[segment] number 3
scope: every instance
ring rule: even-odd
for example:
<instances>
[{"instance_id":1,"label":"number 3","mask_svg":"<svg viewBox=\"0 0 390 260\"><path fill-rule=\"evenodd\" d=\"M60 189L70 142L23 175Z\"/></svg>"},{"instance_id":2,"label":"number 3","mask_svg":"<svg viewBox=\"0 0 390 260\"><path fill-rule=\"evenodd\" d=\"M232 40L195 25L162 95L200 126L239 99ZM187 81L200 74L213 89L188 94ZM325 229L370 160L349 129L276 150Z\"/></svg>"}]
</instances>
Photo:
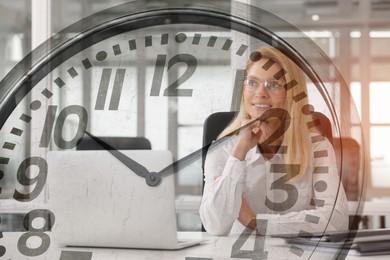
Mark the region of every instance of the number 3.
<instances>
[{"instance_id":1,"label":"number 3","mask_svg":"<svg viewBox=\"0 0 390 260\"><path fill-rule=\"evenodd\" d=\"M278 211L278 212L287 210L293 206L297 202L298 198L298 189L294 185L286 183L290 180L299 174L300 168L300 164L271 164L271 172L280 173L288 173L271 184L271 190L275 189L284 190L288 196L286 200L282 202L277 203L271 201L267 196L265 204L268 208L274 211Z\"/></svg>"}]
</instances>

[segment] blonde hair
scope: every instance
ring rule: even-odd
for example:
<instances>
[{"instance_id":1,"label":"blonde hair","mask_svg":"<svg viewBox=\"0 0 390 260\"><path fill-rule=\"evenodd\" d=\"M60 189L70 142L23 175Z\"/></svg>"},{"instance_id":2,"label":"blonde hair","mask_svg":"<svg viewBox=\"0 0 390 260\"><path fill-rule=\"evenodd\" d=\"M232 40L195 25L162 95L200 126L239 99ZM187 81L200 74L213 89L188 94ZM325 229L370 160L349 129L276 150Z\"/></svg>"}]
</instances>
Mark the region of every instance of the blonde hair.
<instances>
[{"instance_id":1,"label":"blonde hair","mask_svg":"<svg viewBox=\"0 0 390 260\"><path fill-rule=\"evenodd\" d=\"M250 67L261 58L267 58L279 64L285 72L284 77L287 84L294 81L298 84L287 91L285 108L289 113L291 117L290 125L285 132L282 144L288 148L284 156L285 164L300 164L300 169L299 176L302 176L305 172L309 164L309 157L311 154L311 147L309 141L309 131L306 125L309 117L302 112L302 108L308 104L307 96L296 101L292 98L303 92L307 94L306 80L303 71L292 61L286 56L275 48L267 47L256 49L257 57L253 58L252 55L247 64L245 75ZM219 136L220 138L229 134L241 127L241 121L244 119L249 119L249 115L245 109L243 97L243 93L241 93L241 98L240 109L237 115L227 127L222 132Z\"/></svg>"}]
</instances>

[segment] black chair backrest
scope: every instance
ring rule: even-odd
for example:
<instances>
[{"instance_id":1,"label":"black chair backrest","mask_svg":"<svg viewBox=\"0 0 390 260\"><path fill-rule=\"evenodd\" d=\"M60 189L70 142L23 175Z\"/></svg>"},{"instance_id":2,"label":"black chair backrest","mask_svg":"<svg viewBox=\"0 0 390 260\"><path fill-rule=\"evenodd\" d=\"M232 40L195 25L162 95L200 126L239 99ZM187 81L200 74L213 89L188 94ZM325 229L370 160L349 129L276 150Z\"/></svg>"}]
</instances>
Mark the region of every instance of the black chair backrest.
<instances>
[{"instance_id":1,"label":"black chair backrest","mask_svg":"<svg viewBox=\"0 0 390 260\"><path fill-rule=\"evenodd\" d=\"M358 142L354 139L349 137L342 137L340 138L335 138L333 144L336 156L337 164L340 170L341 178L347 197L348 201L359 201L359 174L361 161L360 150L360 146Z\"/></svg>"},{"instance_id":2,"label":"black chair backrest","mask_svg":"<svg viewBox=\"0 0 390 260\"><path fill-rule=\"evenodd\" d=\"M216 140L219 134L226 128L228 124L232 121L236 114L236 112L232 111L234 112L217 112L212 114L208 117L206 119L203 126L203 147L205 147L210 144L215 140ZM208 149L203 149L202 158L202 168L204 171L204 164L207 152Z\"/></svg>"},{"instance_id":3,"label":"black chair backrest","mask_svg":"<svg viewBox=\"0 0 390 260\"><path fill-rule=\"evenodd\" d=\"M120 150L151 150L151 144L149 140L143 137L97 137L115 149ZM100 150L105 149L91 138L85 135L76 148L78 150Z\"/></svg>"},{"instance_id":4,"label":"black chair backrest","mask_svg":"<svg viewBox=\"0 0 390 260\"><path fill-rule=\"evenodd\" d=\"M217 138L219 134L223 131L232 120L236 114L236 112L219 112L212 114L205 120L203 128L204 132L203 133L203 146L209 144Z\"/></svg>"}]
</instances>

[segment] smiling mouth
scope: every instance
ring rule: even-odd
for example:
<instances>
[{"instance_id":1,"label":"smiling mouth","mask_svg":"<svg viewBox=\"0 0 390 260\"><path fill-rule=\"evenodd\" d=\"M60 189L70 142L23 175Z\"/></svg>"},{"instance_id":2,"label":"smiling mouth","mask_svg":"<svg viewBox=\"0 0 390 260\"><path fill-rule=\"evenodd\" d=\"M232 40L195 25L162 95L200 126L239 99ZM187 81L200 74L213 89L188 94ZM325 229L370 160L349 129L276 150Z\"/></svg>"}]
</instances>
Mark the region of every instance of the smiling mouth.
<instances>
[{"instance_id":1,"label":"smiling mouth","mask_svg":"<svg viewBox=\"0 0 390 260\"><path fill-rule=\"evenodd\" d=\"M265 104L253 104L251 105L257 109L267 109L273 107L271 105Z\"/></svg>"}]
</instances>

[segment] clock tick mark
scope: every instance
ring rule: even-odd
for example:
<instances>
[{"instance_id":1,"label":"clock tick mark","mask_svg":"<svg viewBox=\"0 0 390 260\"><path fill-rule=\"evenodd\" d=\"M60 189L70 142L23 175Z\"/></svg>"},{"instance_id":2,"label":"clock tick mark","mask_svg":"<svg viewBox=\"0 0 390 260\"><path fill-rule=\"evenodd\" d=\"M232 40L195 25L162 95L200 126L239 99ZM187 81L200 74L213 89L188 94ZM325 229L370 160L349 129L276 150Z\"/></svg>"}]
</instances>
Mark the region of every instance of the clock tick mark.
<instances>
[{"instance_id":1,"label":"clock tick mark","mask_svg":"<svg viewBox=\"0 0 390 260\"><path fill-rule=\"evenodd\" d=\"M290 252L300 257L303 255L304 251L304 250L296 246L292 246L290 249Z\"/></svg>"},{"instance_id":2,"label":"clock tick mark","mask_svg":"<svg viewBox=\"0 0 390 260\"><path fill-rule=\"evenodd\" d=\"M312 198L310 202L310 205L313 206L319 207L323 207L325 203L325 201L320 199Z\"/></svg>"},{"instance_id":3,"label":"clock tick mark","mask_svg":"<svg viewBox=\"0 0 390 260\"><path fill-rule=\"evenodd\" d=\"M92 259L92 257L93 253L91 252L73 251L65 250L63 250L61 251L60 260L68 260L75 259L84 260L88 260Z\"/></svg>"},{"instance_id":4,"label":"clock tick mark","mask_svg":"<svg viewBox=\"0 0 390 260\"><path fill-rule=\"evenodd\" d=\"M319 180L321 181L317 181L314 185L315 190L318 192L324 192L327 188L327 183L325 181Z\"/></svg>"},{"instance_id":5,"label":"clock tick mark","mask_svg":"<svg viewBox=\"0 0 390 260\"><path fill-rule=\"evenodd\" d=\"M152 45L152 36L145 36L145 47L151 47Z\"/></svg>"},{"instance_id":6,"label":"clock tick mark","mask_svg":"<svg viewBox=\"0 0 390 260\"><path fill-rule=\"evenodd\" d=\"M230 48L233 42L232 40L228 39L227 39L224 44L222 48L223 50L228 51Z\"/></svg>"},{"instance_id":7,"label":"clock tick mark","mask_svg":"<svg viewBox=\"0 0 390 260\"><path fill-rule=\"evenodd\" d=\"M9 158L1 157L0 158L0 164L3 165L7 165L8 164L10 159Z\"/></svg>"},{"instance_id":8,"label":"clock tick mark","mask_svg":"<svg viewBox=\"0 0 390 260\"><path fill-rule=\"evenodd\" d=\"M199 45L201 38L201 34L196 33L194 36L192 43L194 45Z\"/></svg>"},{"instance_id":9,"label":"clock tick mark","mask_svg":"<svg viewBox=\"0 0 390 260\"><path fill-rule=\"evenodd\" d=\"M101 51L96 54L96 59L99 61L104 61L107 57L107 52L103 51Z\"/></svg>"},{"instance_id":10,"label":"clock tick mark","mask_svg":"<svg viewBox=\"0 0 390 260\"><path fill-rule=\"evenodd\" d=\"M14 149L16 145L17 144L6 142L5 142L3 146L4 149L10 150L14 150Z\"/></svg>"},{"instance_id":11,"label":"clock tick mark","mask_svg":"<svg viewBox=\"0 0 390 260\"><path fill-rule=\"evenodd\" d=\"M46 88L47 89L45 89L41 92L43 96L44 96L48 99L50 99L53 95L53 93Z\"/></svg>"},{"instance_id":12,"label":"clock tick mark","mask_svg":"<svg viewBox=\"0 0 390 260\"><path fill-rule=\"evenodd\" d=\"M4 176L4 172L0 170L0 180L2 180Z\"/></svg>"},{"instance_id":13,"label":"clock tick mark","mask_svg":"<svg viewBox=\"0 0 390 260\"><path fill-rule=\"evenodd\" d=\"M311 142L313 143L325 141L325 136L321 134L314 136L311 137Z\"/></svg>"},{"instance_id":14,"label":"clock tick mark","mask_svg":"<svg viewBox=\"0 0 390 260\"><path fill-rule=\"evenodd\" d=\"M256 62L258 61L262 58L262 54L258 51L255 51L250 54L250 59L252 62ZM265 66L264 64L263 66Z\"/></svg>"},{"instance_id":15,"label":"clock tick mark","mask_svg":"<svg viewBox=\"0 0 390 260\"><path fill-rule=\"evenodd\" d=\"M23 132L23 130L16 128L12 128L11 132L10 133L14 135L21 136Z\"/></svg>"},{"instance_id":16,"label":"clock tick mark","mask_svg":"<svg viewBox=\"0 0 390 260\"><path fill-rule=\"evenodd\" d=\"M30 105L30 109L35 111L39 109L41 106L41 102L38 100L33 101Z\"/></svg>"},{"instance_id":17,"label":"clock tick mark","mask_svg":"<svg viewBox=\"0 0 390 260\"><path fill-rule=\"evenodd\" d=\"M26 114L22 114L19 119L25 122L26 123L30 123L30 122L32 119L32 117Z\"/></svg>"},{"instance_id":18,"label":"clock tick mark","mask_svg":"<svg viewBox=\"0 0 390 260\"><path fill-rule=\"evenodd\" d=\"M309 214L307 214L305 218L305 221L313 224L318 224L320 219L320 217L311 215Z\"/></svg>"},{"instance_id":19,"label":"clock tick mark","mask_svg":"<svg viewBox=\"0 0 390 260\"><path fill-rule=\"evenodd\" d=\"M266 71L269 70L272 66L272 65L276 64L274 63L276 62L270 59L268 59L266 63L263 63L265 64L261 67ZM261 58L261 54L262 53L258 52L260 54L256 57L259 61Z\"/></svg>"},{"instance_id":20,"label":"clock tick mark","mask_svg":"<svg viewBox=\"0 0 390 260\"><path fill-rule=\"evenodd\" d=\"M307 97L307 95L304 91L300 93L293 97L294 101L297 102L298 102L303 99ZM294 79L293 81L296 83Z\"/></svg>"},{"instance_id":21,"label":"clock tick mark","mask_svg":"<svg viewBox=\"0 0 390 260\"><path fill-rule=\"evenodd\" d=\"M309 122L307 122L307 126L310 130L310 128L315 128L321 125L321 121L318 119L314 120Z\"/></svg>"},{"instance_id":22,"label":"clock tick mark","mask_svg":"<svg viewBox=\"0 0 390 260\"><path fill-rule=\"evenodd\" d=\"M314 111L315 110L313 105L309 104L305 105L302 108L302 113L306 115L311 115Z\"/></svg>"},{"instance_id":23,"label":"clock tick mark","mask_svg":"<svg viewBox=\"0 0 390 260\"><path fill-rule=\"evenodd\" d=\"M329 167L327 166L322 166L318 167L315 167L314 170L314 174L327 174L329 171Z\"/></svg>"},{"instance_id":24,"label":"clock tick mark","mask_svg":"<svg viewBox=\"0 0 390 260\"><path fill-rule=\"evenodd\" d=\"M122 53L121 50L120 45L118 44L116 45L115 45L112 47L114 52L115 57L116 56L121 54Z\"/></svg>"},{"instance_id":25,"label":"clock tick mark","mask_svg":"<svg viewBox=\"0 0 390 260\"><path fill-rule=\"evenodd\" d=\"M273 77L278 80L284 77L287 73L287 71L283 69L282 69L276 73Z\"/></svg>"},{"instance_id":26,"label":"clock tick mark","mask_svg":"<svg viewBox=\"0 0 390 260\"><path fill-rule=\"evenodd\" d=\"M181 43L185 42L187 38L186 34L182 33L180 33L175 36L175 40L177 43Z\"/></svg>"},{"instance_id":27,"label":"clock tick mark","mask_svg":"<svg viewBox=\"0 0 390 260\"><path fill-rule=\"evenodd\" d=\"M54 83L60 88L62 88L65 84L65 83L59 76L58 78L54 80Z\"/></svg>"},{"instance_id":28,"label":"clock tick mark","mask_svg":"<svg viewBox=\"0 0 390 260\"><path fill-rule=\"evenodd\" d=\"M215 36L210 36L209 40L207 44L208 47L214 47L217 40L217 37Z\"/></svg>"},{"instance_id":29,"label":"clock tick mark","mask_svg":"<svg viewBox=\"0 0 390 260\"><path fill-rule=\"evenodd\" d=\"M76 71L74 67L71 67L71 68L67 70L68 74L73 78L77 77L79 75L77 71Z\"/></svg>"},{"instance_id":30,"label":"clock tick mark","mask_svg":"<svg viewBox=\"0 0 390 260\"><path fill-rule=\"evenodd\" d=\"M321 158L328 157L328 151L326 150L321 150L319 151L315 151L314 154L314 158Z\"/></svg>"},{"instance_id":31,"label":"clock tick mark","mask_svg":"<svg viewBox=\"0 0 390 260\"><path fill-rule=\"evenodd\" d=\"M236 53L237 55L242 56L248 48L248 46L243 44L242 44Z\"/></svg>"},{"instance_id":32,"label":"clock tick mark","mask_svg":"<svg viewBox=\"0 0 390 260\"><path fill-rule=\"evenodd\" d=\"M285 84L284 86L287 91L298 85L298 84L295 80L291 80L291 81ZM297 95L294 97L294 101L297 102L306 97L307 96L305 92L301 92L301 93Z\"/></svg>"},{"instance_id":33,"label":"clock tick mark","mask_svg":"<svg viewBox=\"0 0 390 260\"><path fill-rule=\"evenodd\" d=\"M261 67L266 71L268 71L275 63L276 62L270 59L268 59L268 61ZM260 61L261 57L261 53L259 53L260 55L260 57L257 57Z\"/></svg>"},{"instance_id":34,"label":"clock tick mark","mask_svg":"<svg viewBox=\"0 0 390 260\"><path fill-rule=\"evenodd\" d=\"M168 40L169 34L167 33L163 34L161 36L161 45L165 45L168 44Z\"/></svg>"},{"instance_id":35,"label":"clock tick mark","mask_svg":"<svg viewBox=\"0 0 390 260\"><path fill-rule=\"evenodd\" d=\"M137 49L136 40L134 39L129 41L129 45L130 51L135 50Z\"/></svg>"},{"instance_id":36,"label":"clock tick mark","mask_svg":"<svg viewBox=\"0 0 390 260\"><path fill-rule=\"evenodd\" d=\"M92 66L92 65L89 59L87 58L83 60L82 63L85 69L87 70L91 68Z\"/></svg>"}]
</instances>

